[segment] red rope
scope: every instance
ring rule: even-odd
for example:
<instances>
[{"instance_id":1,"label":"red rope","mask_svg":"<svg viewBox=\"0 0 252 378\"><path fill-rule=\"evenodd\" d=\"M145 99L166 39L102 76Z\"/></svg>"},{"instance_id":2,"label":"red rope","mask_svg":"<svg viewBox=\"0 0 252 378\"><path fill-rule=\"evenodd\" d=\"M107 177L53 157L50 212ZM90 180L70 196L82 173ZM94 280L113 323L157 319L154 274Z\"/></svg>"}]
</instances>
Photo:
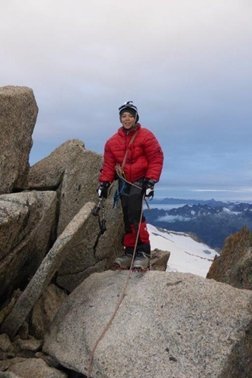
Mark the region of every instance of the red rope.
<instances>
[{"instance_id":1,"label":"red rope","mask_svg":"<svg viewBox=\"0 0 252 378\"><path fill-rule=\"evenodd\" d=\"M123 289L119 300L116 306L114 311L106 325L95 343L94 346L89 355L89 362L88 369L87 378L91 378L92 369L93 365L93 361L95 352L99 344L105 335L112 323L124 298L125 298L128 284L132 271L134 261L136 253L138 238L139 238L140 228L142 220L143 212L143 203L142 206L139 222L136 238L132 257L130 268L127 275L125 285Z\"/></svg>"}]
</instances>

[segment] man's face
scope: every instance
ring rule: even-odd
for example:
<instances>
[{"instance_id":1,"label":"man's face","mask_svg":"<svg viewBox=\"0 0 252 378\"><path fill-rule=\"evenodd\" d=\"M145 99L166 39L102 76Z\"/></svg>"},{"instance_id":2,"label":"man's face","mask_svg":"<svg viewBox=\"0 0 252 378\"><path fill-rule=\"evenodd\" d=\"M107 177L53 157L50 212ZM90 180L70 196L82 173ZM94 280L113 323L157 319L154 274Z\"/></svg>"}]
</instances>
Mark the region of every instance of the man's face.
<instances>
[{"instance_id":1,"label":"man's face","mask_svg":"<svg viewBox=\"0 0 252 378\"><path fill-rule=\"evenodd\" d=\"M123 127L126 129L128 129L132 128L135 124L135 117L130 113L126 111L122 113L120 119L121 122Z\"/></svg>"}]
</instances>

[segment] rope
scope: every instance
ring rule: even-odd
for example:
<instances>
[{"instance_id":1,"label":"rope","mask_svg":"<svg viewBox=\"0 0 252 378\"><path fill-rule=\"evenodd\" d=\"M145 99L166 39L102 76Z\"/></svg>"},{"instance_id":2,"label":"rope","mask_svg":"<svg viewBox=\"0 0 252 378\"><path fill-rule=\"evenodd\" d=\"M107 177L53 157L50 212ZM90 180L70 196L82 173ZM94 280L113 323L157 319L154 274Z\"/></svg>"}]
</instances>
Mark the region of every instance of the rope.
<instances>
[{"instance_id":1,"label":"rope","mask_svg":"<svg viewBox=\"0 0 252 378\"><path fill-rule=\"evenodd\" d=\"M132 182L128 181L125 177L121 166L120 165L116 165L115 170L116 168L116 173L119 178L126 183L137 188L141 190L142 188L142 187Z\"/></svg>"},{"instance_id":2,"label":"rope","mask_svg":"<svg viewBox=\"0 0 252 378\"><path fill-rule=\"evenodd\" d=\"M143 214L143 203L142 205L141 212L139 222L136 238L130 267L126 279L125 284L118 302L115 308L115 309L106 325L95 343L94 346L89 355L89 362L88 369L87 378L91 378L92 369L93 365L93 361L95 352L99 344L103 338L110 327L119 309L119 308L123 301L126 295L126 292L131 274L136 253L138 239L139 237L140 230Z\"/></svg>"},{"instance_id":3,"label":"rope","mask_svg":"<svg viewBox=\"0 0 252 378\"><path fill-rule=\"evenodd\" d=\"M123 182L135 187L141 190L142 190L142 187L134 183L129 181L125 178L122 170L120 166L118 164L116 167L116 171L117 175ZM148 201L143 196L146 205L149 211L150 207Z\"/></svg>"}]
</instances>

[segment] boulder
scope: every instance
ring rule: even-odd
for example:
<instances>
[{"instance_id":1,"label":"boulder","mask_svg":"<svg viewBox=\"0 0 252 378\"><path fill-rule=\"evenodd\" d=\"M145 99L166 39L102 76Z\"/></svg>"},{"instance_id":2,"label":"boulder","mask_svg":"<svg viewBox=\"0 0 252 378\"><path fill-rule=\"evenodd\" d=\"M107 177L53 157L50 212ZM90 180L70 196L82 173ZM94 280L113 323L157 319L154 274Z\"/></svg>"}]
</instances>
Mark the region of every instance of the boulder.
<instances>
[{"instance_id":1,"label":"boulder","mask_svg":"<svg viewBox=\"0 0 252 378\"><path fill-rule=\"evenodd\" d=\"M106 203L104 209L106 220L106 231L100 236L99 218L92 215L88 219L82 231L76 237L73 243L68 246L68 252L57 274L56 284L70 292L76 288L81 282L91 274L95 272L100 272L110 268L114 260L123 250L122 241L122 237L124 229L121 208L116 208L112 209L111 196Z\"/></svg>"},{"instance_id":2,"label":"boulder","mask_svg":"<svg viewBox=\"0 0 252 378\"><path fill-rule=\"evenodd\" d=\"M12 372L8 371L6 371L1 373L0 372L0 377L3 378L19 378L21 377L17 375Z\"/></svg>"},{"instance_id":3,"label":"boulder","mask_svg":"<svg viewBox=\"0 0 252 378\"><path fill-rule=\"evenodd\" d=\"M14 337L20 327L24 322L28 315L39 298L47 287L55 273L58 270L68 251L67 246L73 242L74 242L75 236L81 231L91 212L94 205L92 202L87 202L76 215L57 239L50 250L45 257L38 269L17 301L8 315L4 320L1 326L1 332L6 333L12 337Z\"/></svg>"},{"instance_id":4,"label":"boulder","mask_svg":"<svg viewBox=\"0 0 252 378\"><path fill-rule=\"evenodd\" d=\"M15 364L23 361L26 359L23 357L15 357L6 359L8 358L1 360L0 358L0 377L9 378L14 378L14 376L19 378L20 377L19 375L15 375L10 371L8 371L9 367L13 364Z\"/></svg>"},{"instance_id":5,"label":"boulder","mask_svg":"<svg viewBox=\"0 0 252 378\"><path fill-rule=\"evenodd\" d=\"M15 345L18 349L22 351L26 351L35 352L41 349L42 344L42 340L37 339L31 336L30 335L27 339L23 339L19 337L18 336L15 340Z\"/></svg>"},{"instance_id":6,"label":"boulder","mask_svg":"<svg viewBox=\"0 0 252 378\"><path fill-rule=\"evenodd\" d=\"M26 192L6 194L0 196L0 296L3 298L10 295L16 287L23 287L34 273L48 250L51 240L51 236L55 226L56 216L56 193L51 191L43 192L34 191L32 192Z\"/></svg>"},{"instance_id":7,"label":"boulder","mask_svg":"<svg viewBox=\"0 0 252 378\"><path fill-rule=\"evenodd\" d=\"M21 295L22 291L19 289L18 289L14 291L11 297L12 298L8 298L8 302L0 309L0 324L2 323L6 316L10 313L16 302L18 297Z\"/></svg>"},{"instance_id":8,"label":"boulder","mask_svg":"<svg viewBox=\"0 0 252 378\"><path fill-rule=\"evenodd\" d=\"M101 156L93 152L86 150L83 142L76 140L71 140L64 143L56 149L47 157L37 163L30 168L28 179L28 189L34 189L39 190L44 189L48 189L58 190L60 206L59 209L59 216L57 234L60 234L74 216L86 202L92 201L93 202L97 201L97 195L96 191L99 173L101 165Z\"/></svg>"},{"instance_id":9,"label":"boulder","mask_svg":"<svg viewBox=\"0 0 252 378\"><path fill-rule=\"evenodd\" d=\"M151 254L150 269L153 270L166 271L167 267L167 264L170 257L170 251L163 251L157 248L152 251L151 250Z\"/></svg>"},{"instance_id":10,"label":"boulder","mask_svg":"<svg viewBox=\"0 0 252 378\"><path fill-rule=\"evenodd\" d=\"M38 109L32 90L26 87L7 86L5 87L0 87L0 128L1 132L0 145L0 194L7 193L11 193L13 189L25 187L29 166L29 155L32 145L32 134L36 121Z\"/></svg>"},{"instance_id":11,"label":"boulder","mask_svg":"<svg viewBox=\"0 0 252 378\"><path fill-rule=\"evenodd\" d=\"M29 173L28 186L29 189L52 189L57 190L59 201L59 216L57 234L59 235L62 231L84 204L89 201L98 202L97 192L98 178L102 160L101 156L85 149L83 142L76 140L71 140L64 143L44 159L32 166ZM57 275L57 284L68 291L72 291L84 279L94 272L103 271L111 266L112 262L122 251L122 246L121 242L124 229L121 208L113 208L113 198L116 184L111 189L111 193L102 206L105 206L100 211L100 219L104 213L106 224L106 231L99 239L97 246L95 246L97 238L100 232L99 221L98 217L92 216L86 224L82 234L80 233L78 237L73 244L68 245L69 251L66 256Z\"/></svg>"},{"instance_id":12,"label":"boulder","mask_svg":"<svg viewBox=\"0 0 252 378\"><path fill-rule=\"evenodd\" d=\"M58 312L46 336L43 350L66 367L94 378L99 377L127 378L142 377L151 378L184 377L188 378L203 377L219 377L228 366L232 354L239 345L236 357L247 355L249 340L248 328L251 321L251 307L252 293L247 290L240 290L225 284L190 274L150 271L144 274L132 272L129 278L128 272L105 271L107 272L93 274L88 278L71 293ZM237 365L230 378L243 376L248 377L250 366L241 358L243 365ZM117 308L120 297L123 302ZM93 358L93 365L89 365Z\"/></svg>"},{"instance_id":13,"label":"boulder","mask_svg":"<svg viewBox=\"0 0 252 378\"><path fill-rule=\"evenodd\" d=\"M8 370L10 372L12 372L18 376L24 378L36 377L37 378L67 378L67 374L47 365L42 359L36 358L31 358L29 359L25 359L22 361L18 361L10 366Z\"/></svg>"},{"instance_id":14,"label":"boulder","mask_svg":"<svg viewBox=\"0 0 252 378\"><path fill-rule=\"evenodd\" d=\"M0 350L4 352L14 352L14 348L12 344L8 335L6 334L0 334Z\"/></svg>"},{"instance_id":15,"label":"boulder","mask_svg":"<svg viewBox=\"0 0 252 378\"><path fill-rule=\"evenodd\" d=\"M54 284L50 284L43 292L41 296L34 306L31 317L31 330L34 335L38 338L43 338L46 331L51 323L59 308L68 295L65 292Z\"/></svg>"},{"instance_id":16,"label":"boulder","mask_svg":"<svg viewBox=\"0 0 252 378\"><path fill-rule=\"evenodd\" d=\"M252 290L252 233L245 227L238 232L228 237L225 241L223 249L219 257L215 258L211 266L207 275L207 278L211 278L218 281L227 283L235 287L240 288L248 289Z\"/></svg>"}]
</instances>

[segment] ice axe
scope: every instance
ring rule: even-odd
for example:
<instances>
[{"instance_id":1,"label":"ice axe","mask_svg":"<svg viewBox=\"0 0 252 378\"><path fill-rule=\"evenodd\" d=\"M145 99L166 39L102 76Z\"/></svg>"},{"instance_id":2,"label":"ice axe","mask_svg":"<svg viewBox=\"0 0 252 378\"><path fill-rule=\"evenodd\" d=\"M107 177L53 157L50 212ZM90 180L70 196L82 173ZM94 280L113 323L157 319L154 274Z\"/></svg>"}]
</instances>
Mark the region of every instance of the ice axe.
<instances>
[{"instance_id":1,"label":"ice axe","mask_svg":"<svg viewBox=\"0 0 252 378\"><path fill-rule=\"evenodd\" d=\"M99 212L103 204L103 198L100 198L98 202L94 208L92 210L92 215L97 216L99 215Z\"/></svg>"},{"instance_id":2,"label":"ice axe","mask_svg":"<svg viewBox=\"0 0 252 378\"><path fill-rule=\"evenodd\" d=\"M100 198L98 202L94 208L93 207L92 213L93 215L98 217L98 222L100 230L98 234L93 248L95 253L96 249L99 239L104 233L106 230L106 220L104 216L104 206L103 202L104 198ZM103 211L102 212L102 218L100 218L100 214L99 213L102 207Z\"/></svg>"}]
</instances>

